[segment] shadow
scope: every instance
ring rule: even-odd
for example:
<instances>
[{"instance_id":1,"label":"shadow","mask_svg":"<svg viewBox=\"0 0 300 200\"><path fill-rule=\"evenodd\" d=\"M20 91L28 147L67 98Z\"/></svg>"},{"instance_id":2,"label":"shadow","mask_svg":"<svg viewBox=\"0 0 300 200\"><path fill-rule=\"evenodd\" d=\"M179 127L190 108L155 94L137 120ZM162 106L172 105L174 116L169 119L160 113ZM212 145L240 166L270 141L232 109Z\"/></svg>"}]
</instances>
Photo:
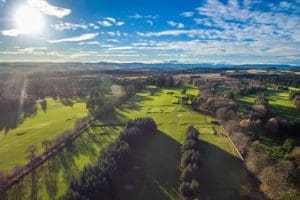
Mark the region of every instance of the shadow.
<instances>
[{"instance_id":1,"label":"shadow","mask_svg":"<svg viewBox=\"0 0 300 200\"><path fill-rule=\"evenodd\" d=\"M0 105L0 131L4 130L5 135L6 134L12 129L14 129L18 127L18 125L22 124L27 118L30 118L36 116L38 110L36 104L27 104L22 106L22 109L19 104L12 101L11 102L7 102L7 106L6 104ZM1 101L0 104L2 103Z\"/></svg>"},{"instance_id":2,"label":"shadow","mask_svg":"<svg viewBox=\"0 0 300 200\"><path fill-rule=\"evenodd\" d=\"M181 170L180 164L181 154L181 144L172 138L162 132L158 132L157 134L147 140L140 148L133 152L133 157L129 162L130 168L123 172L119 182L116 188L116 200L136 200L143 199L147 200L158 199L184 199L179 190ZM199 199L206 200L230 200L235 199L240 200L247 199L267 199L258 190L257 183L254 177L248 171L241 160L218 147L205 141L201 141L202 154L203 158L202 165L199 171L201 179L200 186Z\"/></svg>"},{"instance_id":3,"label":"shadow","mask_svg":"<svg viewBox=\"0 0 300 200\"><path fill-rule=\"evenodd\" d=\"M183 199L178 189L180 184L180 179L179 179L181 172L180 165L181 145L176 141L162 132L158 132L157 134L149 137L145 143L132 153L133 157L129 162L129 169L122 173L122 175L116 187L116 195L115 199L145 200L149 199Z\"/></svg>"},{"instance_id":4,"label":"shadow","mask_svg":"<svg viewBox=\"0 0 300 200\"><path fill-rule=\"evenodd\" d=\"M241 199L245 200L260 199L267 199L263 194L259 192L258 185L256 179L246 168L242 161L238 158L230 154L216 146L210 143L201 140L201 146L203 159L200 169L201 178L200 183L200 189L199 198L203 200L217 200L221 199L224 200Z\"/></svg>"},{"instance_id":5,"label":"shadow","mask_svg":"<svg viewBox=\"0 0 300 200\"><path fill-rule=\"evenodd\" d=\"M144 101L151 100L150 95L149 93L149 96L146 96L137 94L129 98L129 100L127 100L125 104L122 105L117 107L119 109L124 112L129 112L133 110L140 110L141 108L141 103ZM145 90L142 92L149 92L151 91Z\"/></svg>"},{"instance_id":6,"label":"shadow","mask_svg":"<svg viewBox=\"0 0 300 200\"><path fill-rule=\"evenodd\" d=\"M37 194L45 196L46 199L58 199L62 192L65 192L64 185L67 184L83 170L84 165L88 165L95 162L98 158L100 149L108 144L115 139L116 135L115 132L117 131L112 132L112 128L110 127L105 127L95 128L95 130L90 130L82 135L78 138L72 143L68 144L66 148L55 155L40 166L35 170L42 174L42 176L39 181L39 190ZM14 186L9 192L10 195L13 196L17 195L20 191L18 188L24 183L25 183L24 193L28 194L31 192L28 188L30 185L30 178L33 173L29 173L24 179L25 182L20 182ZM99 120L95 122L100 123ZM30 199L28 198L21 198L24 199Z\"/></svg>"}]
</instances>

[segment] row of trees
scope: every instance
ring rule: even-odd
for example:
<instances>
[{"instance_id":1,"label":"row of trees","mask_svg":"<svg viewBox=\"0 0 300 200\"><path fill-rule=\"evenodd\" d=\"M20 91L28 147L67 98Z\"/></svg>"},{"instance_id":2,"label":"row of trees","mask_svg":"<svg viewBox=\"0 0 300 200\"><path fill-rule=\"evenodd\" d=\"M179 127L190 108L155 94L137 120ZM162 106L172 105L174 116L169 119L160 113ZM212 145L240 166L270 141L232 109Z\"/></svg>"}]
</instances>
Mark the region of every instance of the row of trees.
<instances>
[{"instance_id":1,"label":"row of trees","mask_svg":"<svg viewBox=\"0 0 300 200\"><path fill-rule=\"evenodd\" d=\"M235 94L239 95L243 95L248 96L246 95L256 94L258 92L262 92L266 90L266 88L265 87L251 86L244 86L237 88L233 91L234 93Z\"/></svg>"},{"instance_id":2,"label":"row of trees","mask_svg":"<svg viewBox=\"0 0 300 200\"><path fill-rule=\"evenodd\" d=\"M200 187L199 182L200 178L199 173L199 168L201 163L200 146L199 134L198 130L194 127L193 126L189 126L187 130L186 137L183 145L182 146L181 166L183 169L181 176L181 179L180 190L184 197L189 200L194 199L198 196Z\"/></svg>"},{"instance_id":3,"label":"row of trees","mask_svg":"<svg viewBox=\"0 0 300 200\"><path fill-rule=\"evenodd\" d=\"M238 73L240 74L236 74L230 75L230 77L239 78L244 78L253 79L261 81L265 83L278 85L285 86L300 87L300 76L295 74L285 73L287 74L256 74L242 73Z\"/></svg>"},{"instance_id":4,"label":"row of trees","mask_svg":"<svg viewBox=\"0 0 300 200\"><path fill-rule=\"evenodd\" d=\"M170 75L160 75L158 76L149 76L147 79L148 84L151 85L155 85L159 87L174 87L175 83L174 78Z\"/></svg>"},{"instance_id":5,"label":"row of trees","mask_svg":"<svg viewBox=\"0 0 300 200\"><path fill-rule=\"evenodd\" d=\"M63 99L77 97L83 98L87 96L90 88L95 87L100 87L102 84L102 80L99 78L90 77L84 78L77 77L72 78L64 77L56 78L52 77L48 77L44 79L35 77L28 81L27 89L27 93L38 98L42 99L49 96L55 99L59 99L57 98Z\"/></svg>"},{"instance_id":6,"label":"row of trees","mask_svg":"<svg viewBox=\"0 0 300 200\"><path fill-rule=\"evenodd\" d=\"M61 199L66 200L101 199L113 199L114 195L114 187L117 182L119 177L122 173L127 167L129 158L131 155L131 150L137 147L142 144L144 139L148 136L154 135L157 129L156 124L153 119L149 118L139 118L128 122L126 128L115 141L106 148L101 152L97 161L94 165L87 166L80 174L79 176L72 180L66 193Z\"/></svg>"},{"instance_id":7,"label":"row of trees","mask_svg":"<svg viewBox=\"0 0 300 200\"><path fill-rule=\"evenodd\" d=\"M108 97L106 92L100 87L94 87L90 89L88 98L86 103L86 107L89 111L90 114L96 117L100 117L103 113L111 111L114 107L122 103L127 100L127 98L134 94L137 91L145 88L147 83L144 79L121 79L113 81L117 84L115 84L112 90L116 90L112 92L114 92L114 98L110 98L113 96Z\"/></svg>"}]
</instances>

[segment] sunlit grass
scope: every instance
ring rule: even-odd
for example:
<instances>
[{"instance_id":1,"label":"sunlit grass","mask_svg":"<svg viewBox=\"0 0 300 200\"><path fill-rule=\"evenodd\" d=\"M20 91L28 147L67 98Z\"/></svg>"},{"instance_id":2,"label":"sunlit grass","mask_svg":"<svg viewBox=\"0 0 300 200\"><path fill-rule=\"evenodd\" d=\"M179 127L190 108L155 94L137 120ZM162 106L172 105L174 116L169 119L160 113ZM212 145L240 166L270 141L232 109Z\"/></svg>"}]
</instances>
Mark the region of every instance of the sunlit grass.
<instances>
[{"instance_id":1,"label":"sunlit grass","mask_svg":"<svg viewBox=\"0 0 300 200\"><path fill-rule=\"evenodd\" d=\"M31 118L26 119L25 121L16 128L10 130L7 134L3 129L0 133L0 171L5 171L10 170L17 166L23 165L27 162L26 157L26 152L27 148L31 145L37 145L39 154L43 151L42 142L45 140L52 140L66 131L74 128L75 122L79 119L87 116L87 112L85 104L80 102L74 103L73 107L65 106L59 101L55 101L51 99L47 99L47 110L44 112L38 103L38 110L36 115Z\"/></svg>"},{"instance_id":2,"label":"sunlit grass","mask_svg":"<svg viewBox=\"0 0 300 200\"><path fill-rule=\"evenodd\" d=\"M289 98L289 92L287 91L280 91L268 90L267 94L269 99L269 104L270 110L272 114L281 116L287 118L288 120L295 121L300 121L300 113L296 108L296 107L293 103ZM246 109L253 105L255 101L255 95L251 95L247 96L240 96L236 97L238 101L238 103L241 109Z\"/></svg>"},{"instance_id":3,"label":"sunlit grass","mask_svg":"<svg viewBox=\"0 0 300 200\"><path fill-rule=\"evenodd\" d=\"M247 173L233 148L225 136L216 136L212 135L214 127L220 134L221 130L219 126L211 123L212 118L208 116L190 110L179 104L173 104L181 94L182 88L171 88L159 89L154 87L150 87L145 90L138 93L121 106L117 108L115 112L100 119L88 133L84 133L73 145L62 152L56 157L59 167L58 171L54 173L57 177L51 185L57 186L58 190L55 196L58 197L64 193L72 177L77 176L84 167L84 166L95 162L102 148L114 140L117 136L127 120L139 117L152 117L156 122L161 132L153 138L148 140L144 146L134 155L135 156L133 168L140 167L140 171L132 171L124 175L118 193L122 199L146 199L146 197L169 199L182 199L178 189L181 171L180 164L180 147L184 140L186 129L189 124L195 125L200 131L200 137L204 147L203 156L204 162L202 172L207 172L211 177L202 179L206 182L202 188L213 185L215 189L212 190L208 189L203 194L213 195L216 197L230 196L235 195L233 191L240 193L245 193L250 189ZM39 183L39 199L52 199L46 189L45 177L43 175ZM134 184L130 181L134 182L136 187L130 192L122 189L128 184ZM25 185L29 194L30 180L30 175L25 180ZM194 88L189 88L187 93L197 94L198 90ZM37 169L42 175L45 171L44 166ZM213 179L219 176L222 177L217 183ZM230 168L223 169L222 165L228 165ZM150 90L156 90L152 96ZM100 125L108 125L103 127Z\"/></svg>"}]
</instances>

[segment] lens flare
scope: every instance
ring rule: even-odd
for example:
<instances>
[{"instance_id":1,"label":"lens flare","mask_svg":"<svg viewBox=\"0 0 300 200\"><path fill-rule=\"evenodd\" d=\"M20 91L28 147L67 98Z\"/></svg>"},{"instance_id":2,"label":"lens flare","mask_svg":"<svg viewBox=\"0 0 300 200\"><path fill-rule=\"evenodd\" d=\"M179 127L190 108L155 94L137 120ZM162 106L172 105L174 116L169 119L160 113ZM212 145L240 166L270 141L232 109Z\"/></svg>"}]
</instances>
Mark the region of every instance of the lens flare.
<instances>
[{"instance_id":1,"label":"lens flare","mask_svg":"<svg viewBox=\"0 0 300 200\"><path fill-rule=\"evenodd\" d=\"M45 24L45 20L43 14L42 14L36 9L30 6L22 6L17 10L15 14L15 18L14 18L17 29L24 34L37 34L42 32Z\"/></svg>"}]
</instances>

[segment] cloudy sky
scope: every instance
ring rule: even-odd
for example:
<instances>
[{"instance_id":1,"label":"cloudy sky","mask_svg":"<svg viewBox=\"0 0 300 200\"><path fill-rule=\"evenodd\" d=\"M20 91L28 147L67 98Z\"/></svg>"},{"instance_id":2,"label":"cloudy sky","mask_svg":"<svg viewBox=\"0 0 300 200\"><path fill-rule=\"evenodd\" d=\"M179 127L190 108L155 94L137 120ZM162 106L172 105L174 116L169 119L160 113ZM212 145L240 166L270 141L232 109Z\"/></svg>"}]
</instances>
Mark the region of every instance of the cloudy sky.
<instances>
[{"instance_id":1,"label":"cloudy sky","mask_svg":"<svg viewBox=\"0 0 300 200\"><path fill-rule=\"evenodd\" d=\"M93 62L105 61L116 62L143 62L147 63L171 61L186 63L220 63L243 64L247 63L256 64L300 64L300 0L280 1L254 0L137 0L0 0L0 62L14 61Z\"/></svg>"}]
</instances>

